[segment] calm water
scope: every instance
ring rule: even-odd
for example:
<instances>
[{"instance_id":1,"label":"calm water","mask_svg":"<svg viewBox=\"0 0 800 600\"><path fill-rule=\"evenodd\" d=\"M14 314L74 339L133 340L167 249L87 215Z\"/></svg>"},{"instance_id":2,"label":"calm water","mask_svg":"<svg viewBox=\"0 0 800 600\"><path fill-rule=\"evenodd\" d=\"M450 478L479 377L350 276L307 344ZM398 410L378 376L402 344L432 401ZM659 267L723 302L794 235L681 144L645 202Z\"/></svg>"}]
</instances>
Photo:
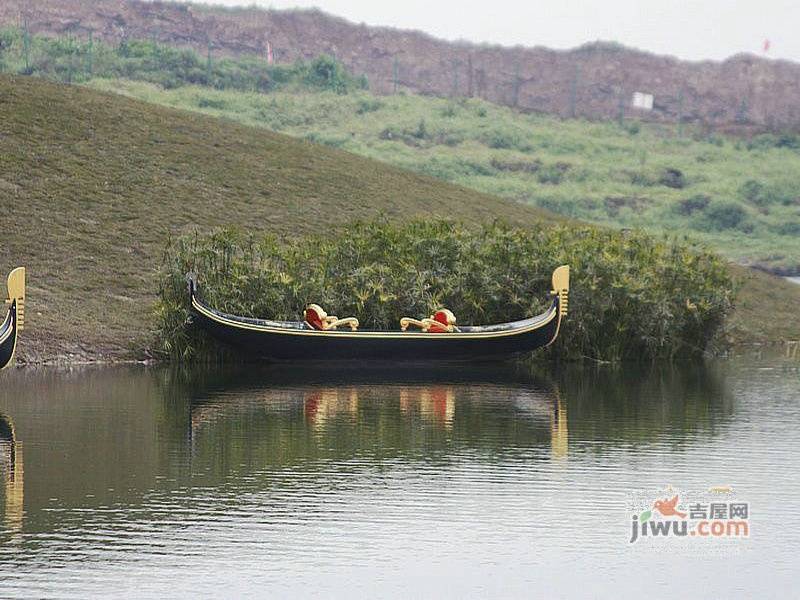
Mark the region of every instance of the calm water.
<instances>
[{"instance_id":1,"label":"calm water","mask_svg":"<svg viewBox=\"0 0 800 600\"><path fill-rule=\"evenodd\" d=\"M456 371L324 371L265 369L249 376L233 371L198 374L140 368L4 372L0 385L0 595L50 598L99 596L168 597L548 597L679 598L794 597L800 546L800 362L736 360L710 364L620 371L575 367L554 372L480 368ZM713 485L731 485L736 498L751 503L749 539L642 539L631 545L632 494L668 487L705 491Z\"/></svg>"}]
</instances>

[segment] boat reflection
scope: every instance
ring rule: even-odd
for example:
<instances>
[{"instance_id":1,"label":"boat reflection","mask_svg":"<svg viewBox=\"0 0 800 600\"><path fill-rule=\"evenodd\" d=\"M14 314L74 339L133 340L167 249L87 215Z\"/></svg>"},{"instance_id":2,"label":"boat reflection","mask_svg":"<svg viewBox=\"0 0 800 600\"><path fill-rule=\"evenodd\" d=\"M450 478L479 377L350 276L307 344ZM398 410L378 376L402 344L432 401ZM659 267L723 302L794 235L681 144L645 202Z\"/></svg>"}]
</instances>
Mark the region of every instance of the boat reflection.
<instances>
[{"instance_id":1,"label":"boat reflection","mask_svg":"<svg viewBox=\"0 0 800 600\"><path fill-rule=\"evenodd\" d=\"M235 483L242 490L265 489L275 485L327 485L332 465L344 473L401 465L414 468L456 460L491 466L512 459L535 470L547 462L573 466L623 448L667 446L675 453L724 433L732 421L736 406L718 369L691 365L657 368L596 369L570 366L529 369L492 366L442 370L306 369L294 371L286 368L199 369L191 372L134 368L14 372L0 391L0 410L15 417L0 419L0 531L24 532L54 531L83 522L88 509L119 505L139 506L156 492L172 498L173 490L228 488ZM67 523L63 511L79 508ZM25 474L20 439L25 441Z\"/></svg>"},{"instance_id":2,"label":"boat reflection","mask_svg":"<svg viewBox=\"0 0 800 600\"><path fill-rule=\"evenodd\" d=\"M0 478L2 478L4 495L4 517L3 524L6 532L17 533L22 530L24 511L24 474L22 445L17 439L13 421L7 416L0 414Z\"/></svg>"},{"instance_id":3,"label":"boat reflection","mask_svg":"<svg viewBox=\"0 0 800 600\"><path fill-rule=\"evenodd\" d=\"M408 386L388 387L387 401L392 401L396 398L401 416L405 419L417 417L438 428L451 429L455 412L456 400L456 390L455 386L437 385ZM353 387L331 388L315 388L306 393L303 401L306 424L320 432L331 419L346 418L354 421L358 418L359 394L366 390Z\"/></svg>"},{"instance_id":4,"label":"boat reflection","mask_svg":"<svg viewBox=\"0 0 800 600\"><path fill-rule=\"evenodd\" d=\"M414 370L410 372L310 370L295 373L285 370L264 370L257 376L245 375L234 384L227 375L193 392L190 411L192 458L196 467L203 461L219 464L220 457L236 456L259 467L318 457L330 450L346 460L346 450L363 457L416 455L423 451L440 450L444 456L460 446L486 450L485 456L492 457L503 447L530 448L543 458L540 450L549 449L548 454L563 461L568 455L567 411L555 385L526 371L494 367L439 371ZM278 444L281 453L271 457L265 450Z\"/></svg>"},{"instance_id":5,"label":"boat reflection","mask_svg":"<svg viewBox=\"0 0 800 600\"><path fill-rule=\"evenodd\" d=\"M329 419L344 415L355 419L358 411L358 390L354 388L325 388L323 389L316 389L306 394L303 402L305 419L308 424L317 429L324 428L326 423Z\"/></svg>"},{"instance_id":6,"label":"boat reflection","mask_svg":"<svg viewBox=\"0 0 800 600\"><path fill-rule=\"evenodd\" d=\"M456 389L451 386L422 386L415 388L404 387L400 388L399 405L401 414L407 417L415 412L428 417L436 425L451 430L455 413L456 399Z\"/></svg>"},{"instance_id":7,"label":"boat reflection","mask_svg":"<svg viewBox=\"0 0 800 600\"><path fill-rule=\"evenodd\" d=\"M559 459L566 459L568 454L568 446L569 438L567 412L566 405L562 402L560 394L556 392L556 400L553 411L551 411L550 427L551 431L551 452L553 457Z\"/></svg>"}]
</instances>

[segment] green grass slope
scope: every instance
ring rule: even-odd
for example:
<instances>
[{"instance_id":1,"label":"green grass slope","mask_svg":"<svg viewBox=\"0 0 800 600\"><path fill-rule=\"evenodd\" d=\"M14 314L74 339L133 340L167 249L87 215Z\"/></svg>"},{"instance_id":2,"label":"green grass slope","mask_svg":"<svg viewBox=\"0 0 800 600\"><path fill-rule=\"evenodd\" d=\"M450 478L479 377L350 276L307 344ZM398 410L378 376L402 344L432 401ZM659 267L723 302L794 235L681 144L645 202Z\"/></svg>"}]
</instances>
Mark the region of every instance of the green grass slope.
<instances>
[{"instance_id":1,"label":"green grass slope","mask_svg":"<svg viewBox=\"0 0 800 600\"><path fill-rule=\"evenodd\" d=\"M800 136L764 135L748 140L701 133L687 128L681 136L674 126L647 125L628 120L624 125L559 119L543 115L525 114L475 99L458 101L409 95L378 98L360 90L349 94L278 91L266 94L189 86L166 89L148 83L96 79L91 85L160 104L197 111L309 139L495 195L541 207L590 222L618 227L641 227L653 232L685 233L704 242L734 262L790 273L800 271Z\"/></svg>"},{"instance_id":2,"label":"green grass slope","mask_svg":"<svg viewBox=\"0 0 800 600\"><path fill-rule=\"evenodd\" d=\"M218 119L168 109L80 87L59 85L35 78L0 76L0 271L24 264L29 270L27 329L19 350L25 359L42 360L62 355L86 358L125 356L150 336L155 273L169 235L226 225L286 235L316 230L383 213L395 220L430 213L483 223L499 216L518 225L538 222L546 213L323 146Z\"/></svg>"}]
</instances>

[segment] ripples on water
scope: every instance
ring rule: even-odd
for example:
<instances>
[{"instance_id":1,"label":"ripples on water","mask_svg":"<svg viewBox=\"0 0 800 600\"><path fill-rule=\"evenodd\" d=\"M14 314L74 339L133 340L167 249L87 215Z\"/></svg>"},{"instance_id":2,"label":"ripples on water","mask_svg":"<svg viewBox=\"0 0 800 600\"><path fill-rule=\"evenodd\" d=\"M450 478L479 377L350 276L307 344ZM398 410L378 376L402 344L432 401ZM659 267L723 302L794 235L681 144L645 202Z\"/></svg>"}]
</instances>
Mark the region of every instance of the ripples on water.
<instances>
[{"instance_id":1,"label":"ripples on water","mask_svg":"<svg viewBox=\"0 0 800 600\"><path fill-rule=\"evenodd\" d=\"M294 371L283 369L197 374L141 369L11 372L0 383L0 470L0 596L73 597L124 595L140 597L223 595L229 596L562 597L685 597L780 596L793 595L800 522L797 512L800 400L797 365L741 361L697 366L612 371L580 368L537 374L509 367L446 371L447 375L420 371ZM686 490L728 483L751 505L751 539L680 546L630 544L629 493L668 486Z\"/></svg>"}]
</instances>

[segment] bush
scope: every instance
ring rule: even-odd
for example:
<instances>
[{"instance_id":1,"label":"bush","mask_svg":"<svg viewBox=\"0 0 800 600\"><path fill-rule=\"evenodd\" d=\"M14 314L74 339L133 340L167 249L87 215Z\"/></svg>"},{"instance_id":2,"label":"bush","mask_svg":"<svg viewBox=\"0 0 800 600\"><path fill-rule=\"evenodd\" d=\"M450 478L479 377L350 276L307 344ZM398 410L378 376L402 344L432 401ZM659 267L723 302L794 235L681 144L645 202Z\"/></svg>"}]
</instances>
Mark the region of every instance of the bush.
<instances>
[{"instance_id":1,"label":"bush","mask_svg":"<svg viewBox=\"0 0 800 600\"><path fill-rule=\"evenodd\" d=\"M665 239L659 241L642 234L573 226L521 229L496 224L474 229L452 222L415 221L400 226L382 222L357 224L335 234L294 239L282 244L272 237L258 238L229 230L177 240L166 251L157 306L158 345L165 354L182 358L208 356L215 348L203 334L187 325L186 272L198 273L203 297L212 305L233 314L296 320L307 303L316 302L339 315L357 315L364 328L397 329L400 316L425 316L441 305L452 309L462 324L512 321L544 310L552 271L558 264L571 264L573 277L569 316L556 344L547 351L551 357L617 360L699 355L723 323L732 303L732 284L724 262L715 256Z\"/></svg>"},{"instance_id":2,"label":"bush","mask_svg":"<svg viewBox=\"0 0 800 600\"><path fill-rule=\"evenodd\" d=\"M227 108L228 104L225 99L217 98L211 98L203 96L198 99L197 104L198 108L210 108L219 110L223 110Z\"/></svg>"},{"instance_id":3,"label":"bush","mask_svg":"<svg viewBox=\"0 0 800 600\"><path fill-rule=\"evenodd\" d=\"M563 181L565 174L569 168L569 164L560 162L554 164L545 166L537 171L537 179L539 183L557 185Z\"/></svg>"},{"instance_id":4,"label":"bush","mask_svg":"<svg viewBox=\"0 0 800 600\"><path fill-rule=\"evenodd\" d=\"M374 112L379 110L385 105L380 100L376 99L360 99L357 104L356 113L359 114L365 114L370 112Z\"/></svg>"},{"instance_id":5,"label":"bush","mask_svg":"<svg viewBox=\"0 0 800 600\"><path fill-rule=\"evenodd\" d=\"M709 230L723 230L738 229L746 231L748 228L748 213L739 203L720 201L713 201L708 206L703 217L703 220Z\"/></svg>"},{"instance_id":6,"label":"bush","mask_svg":"<svg viewBox=\"0 0 800 600\"><path fill-rule=\"evenodd\" d=\"M709 196L702 194L698 194L688 198L684 199L679 202L676 207L676 212L685 216L689 216L697 212L705 210L708 206L711 200Z\"/></svg>"},{"instance_id":7,"label":"bush","mask_svg":"<svg viewBox=\"0 0 800 600\"><path fill-rule=\"evenodd\" d=\"M434 139L435 143L445 145L449 147L454 147L460 144L465 140L462 134L456 132L446 131L439 131L436 135Z\"/></svg>"},{"instance_id":8,"label":"bush","mask_svg":"<svg viewBox=\"0 0 800 600\"><path fill-rule=\"evenodd\" d=\"M491 166L498 171L532 173L537 173L542 167L542 163L538 158L531 161L503 160L496 157L493 157L490 162Z\"/></svg>"},{"instance_id":9,"label":"bush","mask_svg":"<svg viewBox=\"0 0 800 600\"><path fill-rule=\"evenodd\" d=\"M624 127L627 132L631 135L637 135L641 129L641 125L635 121L631 121L633 122L626 123Z\"/></svg>"},{"instance_id":10,"label":"bush","mask_svg":"<svg viewBox=\"0 0 800 600\"><path fill-rule=\"evenodd\" d=\"M666 168L661 174L658 182L667 187L675 189L682 189L688 184L682 171L672 168Z\"/></svg>"},{"instance_id":11,"label":"bush","mask_svg":"<svg viewBox=\"0 0 800 600\"><path fill-rule=\"evenodd\" d=\"M764 194L765 186L760 182L751 179L747 181L740 187L739 192L743 198L749 201L760 205L764 204Z\"/></svg>"},{"instance_id":12,"label":"bush","mask_svg":"<svg viewBox=\"0 0 800 600\"><path fill-rule=\"evenodd\" d=\"M781 185L778 183L773 183L768 185L755 180L748 180L739 188L739 193L742 198L762 208L768 207L769 205L778 204L788 205L793 203L798 189L793 185Z\"/></svg>"},{"instance_id":13,"label":"bush","mask_svg":"<svg viewBox=\"0 0 800 600\"><path fill-rule=\"evenodd\" d=\"M310 63L306 69L305 82L309 87L325 90L330 90L340 93L346 93L353 83L343 66L332 57L325 55L321 55Z\"/></svg>"},{"instance_id":14,"label":"bush","mask_svg":"<svg viewBox=\"0 0 800 600\"><path fill-rule=\"evenodd\" d=\"M457 106L453 103L448 103L441 111L442 116L446 118L452 118L456 116L458 111L457 110Z\"/></svg>"},{"instance_id":15,"label":"bush","mask_svg":"<svg viewBox=\"0 0 800 600\"><path fill-rule=\"evenodd\" d=\"M755 136L748 142L747 146L748 150L758 150L776 148L788 148L794 150L800 150L800 135L793 133L784 133L779 135L771 134L763 134Z\"/></svg>"},{"instance_id":16,"label":"bush","mask_svg":"<svg viewBox=\"0 0 800 600\"><path fill-rule=\"evenodd\" d=\"M425 121L424 119L421 119L418 124L416 129L411 133L412 136L420 140L428 139L428 134Z\"/></svg>"},{"instance_id":17,"label":"bush","mask_svg":"<svg viewBox=\"0 0 800 600\"><path fill-rule=\"evenodd\" d=\"M617 217L622 209L628 209L639 214L650 201L647 197L631 196L609 196L604 199L605 213L612 217Z\"/></svg>"},{"instance_id":18,"label":"bush","mask_svg":"<svg viewBox=\"0 0 800 600\"><path fill-rule=\"evenodd\" d=\"M774 231L779 235L792 236L800 236L800 222L794 221L791 221L778 224L774 227Z\"/></svg>"},{"instance_id":19,"label":"bush","mask_svg":"<svg viewBox=\"0 0 800 600\"><path fill-rule=\"evenodd\" d=\"M480 141L491 148L496 149L515 149L524 152L531 152L532 146L524 141L517 132L494 130L481 135Z\"/></svg>"},{"instance_id":20,"label":"bush","mask_svg":"<svg viewBox=\"0 0 800 600\"><path fill-rule=\"evenodd\" d=\"M629 177L631 184L644 187L650 187L659 183L660 178L657 178L643 171L638 171L634 172L628 172L625 174Z\"/></svg>"},{"instance_id":21,"label":"bush","mask_svg":"<svg viewBox=\"0 0 800 600\"><path fill-rule=\"evenodd\" d=\"M575 218L580 218L585 217L591 212L599 208L599 204L597 200L585 197L580 198L570 197L566 198L540 197L535 200L536 205L540 207L555 213Z\"/></svg>"}]
</instances>

